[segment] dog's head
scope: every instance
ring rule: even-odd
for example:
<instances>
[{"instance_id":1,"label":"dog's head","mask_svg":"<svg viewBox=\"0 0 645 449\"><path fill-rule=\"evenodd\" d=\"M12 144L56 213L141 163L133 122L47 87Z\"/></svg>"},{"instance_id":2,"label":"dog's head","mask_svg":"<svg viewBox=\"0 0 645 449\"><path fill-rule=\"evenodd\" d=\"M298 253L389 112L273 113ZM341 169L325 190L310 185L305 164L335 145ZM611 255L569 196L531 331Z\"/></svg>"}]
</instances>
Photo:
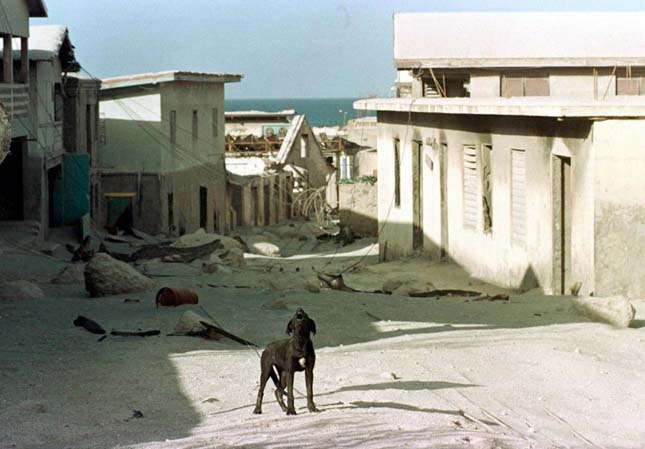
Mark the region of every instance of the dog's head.
<instances>
[{"instance_id":1,"label":"dog's head","mask_svg":"<svg viewBox=\"0 0 645 449\"><path fill-rule=\"evenodd\" d=\"M286 332L289 335L293 334L308 338L310 337L310 333L316 334L316 326L315 321L306 314L302 308L298 308L293 316L290 320L287 325Z\"/></svg>"}]
</instances>

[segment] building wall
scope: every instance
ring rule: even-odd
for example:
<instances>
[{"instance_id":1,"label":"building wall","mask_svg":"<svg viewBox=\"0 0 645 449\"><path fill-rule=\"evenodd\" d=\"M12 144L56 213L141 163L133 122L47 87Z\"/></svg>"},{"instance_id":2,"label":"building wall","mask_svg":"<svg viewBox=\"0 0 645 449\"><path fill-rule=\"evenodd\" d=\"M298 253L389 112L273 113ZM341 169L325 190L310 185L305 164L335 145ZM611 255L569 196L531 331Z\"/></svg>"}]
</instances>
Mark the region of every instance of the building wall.
<instances>
[{"instance_id":1,"label":"building wall","mask_svg":"<svg viewBox=\"0 0 645 449\"><path fill-rule=\"evenodd\" d=\"M2 8L6 15L7 20L0 21L0 32L15 35L13 36L28 37L29 35L29 12L26 0L2 0ZM0 42L0 49L2 46Z\"/></svg>"},{"instance_id":2,"label":"building wall","mask_svg":"<svg viewBox=\"0 0 645 449\"><path fill-rule=\"evenodd\" d=\"M105 129L104 144L100 149L98 164L102 169L110 170L121 173L158 172L162 170L162 155L169 153L168 132L164 130L161 120L161 106L159 94L147 94L112 100L100 100L100 113Z\"/></svg>"},{"instance_id":3,"label":"building wall","mask_svg":"<svg viewBox=\"0 0 645 449\"><path fill-rule=\"evenodd\" d=\"M610 120L595 122L593 132L593 140L595 175L591 187L594 191L593 208L595 221L594 234L595 285L594 292L597 296L621 294L634 298L642 298L645 294L645 279L642 274L642 268L645 263L645 178L642 171L645 166L645 120Z\"/></svg>"},{"instance_id":4,"label":"building wall","mask_svg":"<svg viewBox=\"0 0 645 449\"><path fill-rule=\"evenodd\" d=\"M365 183L355 183L351 184L339 184L339 218L341 226L349 226L353 233L362 236L378 236L378 199L377 194L378 186Z\"/></svg>"},{"instance_id":5,"label":"building wall","mask_svg":"<svg viewBox=\"0 0 645 449\"><path fill-rule=\"evenodd\" d=\"M588 163L590 148L590 125L537 118L478 116L454 116L434 114L413 114L409 126L407 114L379 112L378 210L381 258L387 260L413 253L413 155L415 142L421 142L421 163L423 252L434 258L440 257L443 249L448 257L466 269L474 276L502 286L514 288L531 288L540 284L548 293L554 290L554 248L552 169L554 148L564 146L572 155L572 190L571 210L574 217L572 243L575 273L586 285L593 276L593 262L589 263L589 229L593 229L593 217L585 212L590 194ZM464 227L463 166L464 145L492 145L492 204L493 224L491 233L483 230L483 212L480 206L475 230ZM526 239L524 244L512 242L511 203L511 153L513 149L526 151ZM401 207L394 206L394 138L400 139ZM441 170L445 168L445 217L442 221L441 191Z\"/></svg>"},{"instance_id":6,"label":"building wall","mask_svg":"<svg viewBox=\"0 0 645 449\"><path fill-rule=\"evenodd\" d=\"M133 226L138 229L153 234L166 231L161 226L161 220L162 208L159 207L161 203L161 178L156 174L135 174L129 173L107 174L103 173L101 177L101 183L100 187L102 192L100 209L101 215L95 219L98 226L105 226L108 222L109 203L114 194L131 195L133 222Z\"/></svg>"}]
</instances>

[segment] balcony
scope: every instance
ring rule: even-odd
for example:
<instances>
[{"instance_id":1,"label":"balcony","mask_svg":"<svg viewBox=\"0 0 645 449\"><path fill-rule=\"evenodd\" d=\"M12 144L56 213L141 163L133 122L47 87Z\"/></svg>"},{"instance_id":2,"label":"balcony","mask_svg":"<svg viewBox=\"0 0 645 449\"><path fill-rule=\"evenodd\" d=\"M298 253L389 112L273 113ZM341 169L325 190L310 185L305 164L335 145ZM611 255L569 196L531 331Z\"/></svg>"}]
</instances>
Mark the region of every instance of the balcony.
<instances>
[{"instance_id":1,"label":"balcony","mask_svg":"<svg viewBox=\"0 0 645 449\"><path fill-rule=\"evenodd\" d=\"M29 110L29 93L28 84L8 83L0 83L0 101L10 121L19 120L25 120L28 118Z\"/></svg>"}]
</instances>

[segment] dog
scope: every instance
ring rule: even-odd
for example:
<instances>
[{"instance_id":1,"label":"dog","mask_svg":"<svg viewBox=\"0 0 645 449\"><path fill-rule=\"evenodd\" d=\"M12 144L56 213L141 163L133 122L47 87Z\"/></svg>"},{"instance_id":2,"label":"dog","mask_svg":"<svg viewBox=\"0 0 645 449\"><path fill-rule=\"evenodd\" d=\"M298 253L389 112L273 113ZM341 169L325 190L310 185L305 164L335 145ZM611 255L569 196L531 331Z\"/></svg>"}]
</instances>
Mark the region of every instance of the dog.
<instances>
[{"instance_id":1,"label":"dog","mask_svg":"<svg viewBox=\"0 0 645 449\"><path fill-rule=\"evenodd\" d=\"M313 400L313 371L315 364L315 354L311 334L316 334L316 323L304 312L303 308L298 308L293 316L287 324L286 332L290 338L273 342L266 347L261 356L261 368L260 385L255 408L253 413L262 414L262 403L265 386L270 376L276 387L275 396L282 410L288 415L296 415L294 404L293 385L295 372L304 370L307 394L307 404L309 412L318 412ZM287 405L283 401L286 387Z\"/></svg>"}]
</instances>

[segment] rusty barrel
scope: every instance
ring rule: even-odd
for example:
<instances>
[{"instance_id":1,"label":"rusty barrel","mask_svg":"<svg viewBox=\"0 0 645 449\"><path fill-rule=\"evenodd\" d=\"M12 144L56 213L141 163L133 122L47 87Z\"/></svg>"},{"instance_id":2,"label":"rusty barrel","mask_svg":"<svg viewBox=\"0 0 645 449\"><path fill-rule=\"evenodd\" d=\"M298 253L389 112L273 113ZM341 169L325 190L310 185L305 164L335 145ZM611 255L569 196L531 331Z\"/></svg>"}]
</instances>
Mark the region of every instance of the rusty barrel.
<instances>
[{"instance_id":1,"label":"rusty barrel","mask_svg":"<svg viewBox=\"0 0 645 449\"><path fill-rule=\"evenodd\" d=\"M158 292L156 296L156 305L176 307L185 304L198 304L198 297L196 293L187 289L168 287L163 287Z\"/></svg>"}]
</instances>

